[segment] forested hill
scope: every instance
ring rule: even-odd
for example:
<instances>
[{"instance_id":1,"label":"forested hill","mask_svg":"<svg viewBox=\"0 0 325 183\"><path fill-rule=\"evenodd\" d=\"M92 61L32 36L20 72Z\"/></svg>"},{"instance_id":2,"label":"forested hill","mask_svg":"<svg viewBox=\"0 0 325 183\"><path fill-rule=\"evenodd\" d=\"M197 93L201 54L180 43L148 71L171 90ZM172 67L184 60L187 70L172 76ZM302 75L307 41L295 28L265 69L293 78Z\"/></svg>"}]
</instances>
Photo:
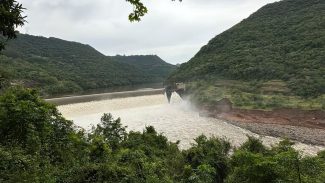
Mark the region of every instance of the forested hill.
<instances>
[{"instance_id":1,"label":"forested hill","mask_svg":"<svg viewBox=\"0 0 325 183\"><path fill-rule=\"evenodd\" d=\"M281 80L290 88L292 92L300 96L310 97L311 96L318 96L325 93L325 0L284 0L279 2L266 5L243 21L209 41L189 62L182 64L178 70L168 79L171 81L194 81L200 79L225 79L247 81L260 80L258 81Z\"/></svg>"},{"instance_id":2,"label":"forested hill","mask_svg":"<svg viewBox=\"0 0 325 183\"><path fill-rule=\"evenodd\" d=\"M11 83L24 85L29 87L40 88L44 95L58 94L76 92L91 89L105 88L115 86L149 83L158 82L162 82L175 67L166 63L160 59L161 67L158 66L154 68L154 72L147 70L147 67L142 65L141 58L138 60L139 64L119 61L111 57L106 56L96 50L90 46L75 42L71 42L55 38L46 38L44 37L19 34L18 38L9 42L6 49L0 57L0 76L9 79ZM156 64L157 60L154 56L145 57L145 62Z\"/></svg>"},{"instance_id":3,"label":"forested hill","mask_svg":"<svg viewBox=\"0 0 325 183\"><path fill-rule=\"evenodd\" d=\"M64 61L69 62L69 59L101 59L105 58L105 56L93 48L91 46L75 42L67 41L60 39L51 37L47 38L39 36L35 36L23 34L19 34L18 39L10 41L4 52L5 55L11 57L27 58L34 57L40 57L44 59L50 58L54 58L61 59Z\"/></svg>"},{"instance_id":4,"label":"forested hill","mask_svg":"<svg viewBox=\"0 0 325 183\"><path fill-rule=\"evenodd\" d=\"M154 77L168 76L171 72L172 71L176 69L176 66L168 63L166 62L156 55L142 55L124 56L116 55L118 56L110 57L120 63L129 64L139 69L146 73L148 73Z\"/></svg>"}]
</instances>

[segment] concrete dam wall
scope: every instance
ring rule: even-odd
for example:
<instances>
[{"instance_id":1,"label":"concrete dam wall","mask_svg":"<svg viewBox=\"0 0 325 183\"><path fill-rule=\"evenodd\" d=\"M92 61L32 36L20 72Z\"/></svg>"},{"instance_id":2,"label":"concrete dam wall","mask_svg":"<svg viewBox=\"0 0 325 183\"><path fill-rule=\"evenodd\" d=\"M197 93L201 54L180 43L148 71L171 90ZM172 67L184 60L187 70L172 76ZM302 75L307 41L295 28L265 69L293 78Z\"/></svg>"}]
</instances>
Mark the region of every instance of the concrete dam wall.
<instances>
[{"instance_id":1,"label":"concrete dam wall","mask_svg":"<svg viewBox=\"0 0 325 183\"><path fill-rule=\"evenodd\" d=\"M121 92L105 93L88 95L74 96L68 97L56 98L46 99L46 101L56 105L62 105L87 102L93 101L106 100L110 99L119 98L133 97L140 96L153 95L162 94L164 93L164 89L162 88L160 89L150 89L146 90L126 91Z\"/></svg>"}]
</instances>

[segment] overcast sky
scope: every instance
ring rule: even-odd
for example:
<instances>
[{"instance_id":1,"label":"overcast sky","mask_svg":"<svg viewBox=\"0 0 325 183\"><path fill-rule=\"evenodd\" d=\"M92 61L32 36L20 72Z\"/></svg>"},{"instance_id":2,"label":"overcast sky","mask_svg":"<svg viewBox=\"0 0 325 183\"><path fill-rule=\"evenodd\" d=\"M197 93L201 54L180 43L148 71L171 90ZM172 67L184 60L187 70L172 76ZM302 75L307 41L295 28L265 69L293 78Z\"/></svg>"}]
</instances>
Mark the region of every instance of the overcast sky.
<instances>
[{"instance_id":1,"label":"overcast sky","mask_svg":"<svg viewBox=\"0 0 325 183\"><path fill-rule=\"evenodd\" d=\"M27 10L25 11L28 23L19 30L23 33L48 37L55 37L71 41L75 41L90 45L101 52L106 55L127 54L125 55L146 54L156 54L166 61L172 63L180 63L188 61L195 53L213 37L231 27L250 15L264 5L268 3L275 2L277 0L183 0L183 3L169 0L143 0L144 4L148 7L149 11L140 23L130 23L127 18L133 7L124 0L18 0Z\"/></svg>"}]
</instances>

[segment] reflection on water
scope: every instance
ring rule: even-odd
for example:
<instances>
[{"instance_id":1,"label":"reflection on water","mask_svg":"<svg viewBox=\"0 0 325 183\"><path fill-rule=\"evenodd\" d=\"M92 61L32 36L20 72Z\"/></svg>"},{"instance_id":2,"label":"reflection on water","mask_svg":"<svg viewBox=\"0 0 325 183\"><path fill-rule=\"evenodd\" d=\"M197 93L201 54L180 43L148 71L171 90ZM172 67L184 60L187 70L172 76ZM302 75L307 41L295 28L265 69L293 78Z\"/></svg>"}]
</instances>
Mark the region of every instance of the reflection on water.
<instances>
[{"instance_id":1,"label":"reflection on water","mask_svg":"<svg viewBox=\"0 0 325 183\"><path fill-rule=\"evenodd\" d=\"M164 95L154 95L150 96L146 96L123 98L74 104L69 105L59 106L59 109L66 118L73 120L75 124L89 130L92 125L98 123L103 113L112 113L115 118L120 117L124 125L128 126L128 130L141 131L147 126L154 126L157 130L165 135L172 141L181 140L180 147L183 148L188 148L193 141L194 138L202 134L209 136L216 136L226 138L232 142L232 144L237 146L244 142L247 138L246 135L259 136L244 129L232 125L217 119L204 117L200 117L197 111L187 102L182 100L177 95L173 95L170 105ZM315 153L321 148L300 143L296 145L298 149L302 150L307 153ZM273 144L279 141L279 139L271 137L262 137L263 142L267 145Z\"/></svg>"}]
</instances>

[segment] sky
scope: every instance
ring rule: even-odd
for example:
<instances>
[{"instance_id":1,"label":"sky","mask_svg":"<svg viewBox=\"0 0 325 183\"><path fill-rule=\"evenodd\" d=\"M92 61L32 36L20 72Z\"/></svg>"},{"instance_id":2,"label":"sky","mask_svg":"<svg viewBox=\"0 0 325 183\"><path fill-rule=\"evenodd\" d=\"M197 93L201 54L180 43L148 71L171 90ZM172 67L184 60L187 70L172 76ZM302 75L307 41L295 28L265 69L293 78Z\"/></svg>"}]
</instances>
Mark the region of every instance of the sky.
<instances>
[{"instance_id":1,"label":"sky","mask_svg":"<svg viewBox=\"0 0 325 183\"><path fill-rule=\"evenodd\" d=\"M266 4L274 2L277 0L183 0L182 2L167 0L143 0L149 11L141 21L132 23L128 21L128 15L132 10L132 6L124 0L17 0L26 8L27 22L24 27L19 28L20 32L39 36L60 38L66 40L79 42L90 45L99 51L106 55L157 55L166 61L173 64L182 63L187 61L195 55L199 50L203 46L212 38L238 23L245 18Z\"/></svg>"}]
</instances>

